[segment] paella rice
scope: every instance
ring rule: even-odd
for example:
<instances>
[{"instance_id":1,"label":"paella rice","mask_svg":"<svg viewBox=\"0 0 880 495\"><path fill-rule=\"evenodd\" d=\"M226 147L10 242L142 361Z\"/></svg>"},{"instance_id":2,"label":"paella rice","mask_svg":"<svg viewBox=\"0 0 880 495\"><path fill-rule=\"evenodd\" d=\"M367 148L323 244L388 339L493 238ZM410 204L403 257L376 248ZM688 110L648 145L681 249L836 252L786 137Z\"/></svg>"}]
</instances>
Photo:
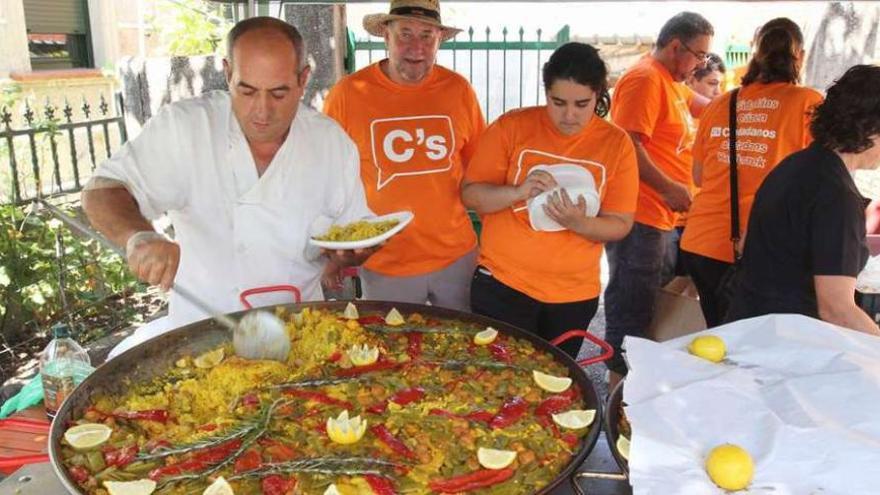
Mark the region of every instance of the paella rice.
<instances>
[{"instance_id":1,"label":"paella rice","mask_svg":"<svg viewBox=\"0 0 880 495\"><path fill-rule=\"evenodd\" d=\"M308 308L297 314L278 313L286 320L292 348L287 362L249 361L234 356L228 343L224 359L208 369L193 366L194 356L186 356L152 382L133 384L124 395L97 397L73 424L102 423L114 429L109 440L98 448L84 451L62 443L62 458L69 475L86 494L108 494L103 481L156 480L156 493L201 493L219 476L226 478L236 494L323 494L331 485L343 494L401 494L456 493L507 494L532 493L547 485L569 462L589 428L570 430L555 425L552 414L584 409L584 400L577 385L555 394L542 389L532 380L533 371L567 377L568 368L527 341L500 334L490 345L474 345L473 336L485 329L469 323L427 318L414 313L401 326L387 326L382 315L369 314L352 320L337 312ZM367 424L354 443L337 443L327 427L335 428L343 410L350 419L357 416ZM490 469L481 466L477 453L480 448L500 450L514 461L503 469ZM380 349L378 361L355 367L345 351L361 344Z\"/></svg>"},{"instance_id":2,"label":"paella rice","mask_svg":"<svg viewBox=\"0 0 880 495\"><path fill-rule=\"evenodd\" d=\"M381 235L399 224L399 220L389 220L373 222L365 220L361 220L349 223L345 225L334 225L330 227L326 233L316 238L318 240L325 241L340 242L355 241L367 239Z\"/></svg>"}]
</instances>

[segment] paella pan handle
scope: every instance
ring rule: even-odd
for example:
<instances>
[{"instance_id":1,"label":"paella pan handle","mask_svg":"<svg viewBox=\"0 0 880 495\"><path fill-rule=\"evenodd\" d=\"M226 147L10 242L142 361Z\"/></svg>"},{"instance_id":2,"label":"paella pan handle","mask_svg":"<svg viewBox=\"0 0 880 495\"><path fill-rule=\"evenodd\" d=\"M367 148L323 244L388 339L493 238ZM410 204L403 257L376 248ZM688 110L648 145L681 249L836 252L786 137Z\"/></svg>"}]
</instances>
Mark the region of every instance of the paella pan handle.
<instances>
[{"instance_id":1,"label":"paella pan handle","mask_svg":"<svg viewBox=\"0 0 880 495\"><path fill-rule=\"evenodd\" d=\"M251 305L246 298L252 295L275 292L280 292L284 291L293 293L295 303L301 303L301 293L299 289L292 285L276 285L274 286L258 287L245 290L240 295L240 300L243 306L248 310L253 309Z\"/></svg>"},{"instance_id":2,"label":"paella pan handle","mask_svg":"<svg viewBox=\"0 0 880 495\"><path fill-rule=\"evenodd\" d=\"M587 495L583 488L578 484L578 480L585 478L588 479L597 479L619 481L627 481L626 474L618 473L594 472L590 471L575 472L571 477L570 480L574 493L578 495Z\"/></svg>"},{"instance_id":3,"label":"paella pan handle","mask_svg":"<svg viewBox=\"0 0 880 495\"><path fill-rule=\"evenodd\" d=\"M557 346L562 343L573 338L583 338L600 347L603 351L600 355L582 360L576 362L581 366L585 366L605 361L611 358L614 352L610 344L592 334L586 330L574 329L566 332L551 341L550 344Z\"/></svg>"}]
</instances>

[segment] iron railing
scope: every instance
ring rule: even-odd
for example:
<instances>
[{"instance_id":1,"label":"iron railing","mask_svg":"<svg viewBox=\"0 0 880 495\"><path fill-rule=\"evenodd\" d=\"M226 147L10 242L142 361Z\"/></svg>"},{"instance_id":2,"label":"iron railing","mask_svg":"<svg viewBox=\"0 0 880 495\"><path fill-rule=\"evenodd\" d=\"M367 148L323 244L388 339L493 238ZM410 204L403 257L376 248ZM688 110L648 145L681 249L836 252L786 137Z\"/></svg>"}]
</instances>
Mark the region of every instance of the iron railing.
<instances>
[{"instance_id":1,"label":"iron railing","mask_svg":"<svg viewBox=\"0 0 880 495\"><path fill-rule=\"evenodd\" d=\"M8 171L7 184L0 184L0 202L5 203L21 204L34 198L54 194L77 192L81 189L86 177L80 163L82 159L89 158L89 174L104 158L109 158L116 146L128 141L121 95L116 94L116 111L112 113L106 98L102 95L97 106L97 116L90 102L84 101L80 107L84 120L74 122L74 108L67 101L61 109L47 102L39 113L27 101L21 116L23 120L18 129L12 109L6 107L0 108L0 159L9 164L0 171L4 176ZM44 183L43 174L46 166L51 166L51 178L48 185ZM26 141L26 148L22 150L22 141ZM51 163L45 163L47 153ZM68 158L60 154L67 151Z\"/></svg>"},{"instance_id":2,"label":"iron railing","mask_svg":"<svg viewBox=\"0 0 880 495\"><path fill-rule=\"evenodd\" d=\"M473 85L488 122L508 109L521 107L525 104L538 104L542 102L541 66L546 60L541 52L551 52L570 40L570 27L566 25L548 39L543 39L544 31L539 27L535 32L535 39L527 40L525 28L521 27L514 33L506 27L494 32L490 26L481 31L485 38L481 40L475 38L477 30L471 26L454 38L441 44L438 56L438 62L458 72ZM347 72L351 73L385 56L385 42L377 38L357 39L350 29L348 35L348 55L345 60ZM508 83L509 69L512 75L518 74L518 86L516 94ZM491 88L501 81L500 94L494 94ZM534 100L528 93L534 81ZM500 33L501 40L491 38L493 33ZM534 53L534 66L531 60ZM366 57L357 55L362 52Z\"/></svg>"}]
</instances>

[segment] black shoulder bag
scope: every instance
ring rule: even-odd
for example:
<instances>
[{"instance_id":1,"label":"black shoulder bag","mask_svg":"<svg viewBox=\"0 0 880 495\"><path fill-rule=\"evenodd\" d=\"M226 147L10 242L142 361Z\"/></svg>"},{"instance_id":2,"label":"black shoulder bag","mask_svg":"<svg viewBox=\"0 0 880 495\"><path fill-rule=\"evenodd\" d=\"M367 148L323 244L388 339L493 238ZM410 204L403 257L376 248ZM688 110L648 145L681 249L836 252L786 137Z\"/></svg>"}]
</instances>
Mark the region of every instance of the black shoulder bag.
<instances>
[{"instance_id":1,"label":"black shoulder bag","mask_svg":"<svg viewBox=\"0 0 880 495\"><path fill-rule=\"evenodd\" d=\"M731 230L730 239L732 243L734 262L724 273L715 292L719 313L723 318L727 311L737 286L737 273L739 269L741 255L737 249L740 239L740 231L738 193L738 180L736 150L736 135L737 119L736 110L739 87L731 92L729 103L729 164L730 192Z\"/></svg>"}]
</instances>

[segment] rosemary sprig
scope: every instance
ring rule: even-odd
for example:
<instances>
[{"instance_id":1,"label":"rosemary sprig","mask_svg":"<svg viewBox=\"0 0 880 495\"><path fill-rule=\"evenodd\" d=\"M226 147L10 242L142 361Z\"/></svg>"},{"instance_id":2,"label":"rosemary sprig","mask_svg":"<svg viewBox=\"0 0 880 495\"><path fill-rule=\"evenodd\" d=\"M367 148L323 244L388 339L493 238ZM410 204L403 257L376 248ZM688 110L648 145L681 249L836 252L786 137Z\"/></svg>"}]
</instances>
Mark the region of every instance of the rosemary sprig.
<instances>
[{"instance_id":1,"label":"rosemary sprig","mask_svg":"<svg viewBox=\"0 0 880 495\"><path fill-rule=\"evenodd\" d=\"M160 447L149 453L145 453L139 454L136 458L137 461L160 459L172 455L183 454L199 450L206 449L246 436L257 426L257 422L245 422L238 426L219 435L215 435L202 439L199 441L181 445L174 447Z\"/></svg>"},{"instance_id":2,"label":"rosemary sprig","mask_svg":"<svg viewBox=\"0 0 880 495\"><path fill-rule=\"evenodd\" d=\"M265 390L279 390L299 388L314 388L345 383L365 381L367 377L361 376L353 376L349 377L312 379L290 382L285 382L268 386L262 388Z\"/></svg>"},{"instance_id":3,"label":"rosemary sprig","mask_svg":"<svg viewBox=\"0 0 880 495\"><path fill-rule=\"evenodd\" d=\"M526 367L495 361L479 360L439 360L433 361L427 360L425 361L417 361L417 363L428 365L438 366L445 369L457 370L461 370L469 366L488 369L511 369L519 371L531 371L531 369Z\"/></svg>"},{"instance_id":4,"label":"rosemary sprig","mask_svg":"<svg viewBox=\"0 0 880 495\"><path fill-rule=\"evenodd\" d=\"M475 334L479 331L474 329L468 330L455 327L429 327L410 325L392 326L380 324L369 324L364 326L365 329L378 333L390 334L403 333L443 334L441 333L460 334Z\"/></svg>"},{"instance_id":5,"label":"rosemary sprig","mask_svg":"<svg viewBox=\"0 0 880 495\"><path fill-rule=\"evenodd\" d=\"M234 480L255 477L260 477L270 474L303 473L308 473L356 475L368 474L383 475L385 471L404 466L397 463L385 460L368 457L353 457L349 458L331 457L318 457L279 463L266 464L258 468L228 478Z\"/></svg>"}]
</instances>

